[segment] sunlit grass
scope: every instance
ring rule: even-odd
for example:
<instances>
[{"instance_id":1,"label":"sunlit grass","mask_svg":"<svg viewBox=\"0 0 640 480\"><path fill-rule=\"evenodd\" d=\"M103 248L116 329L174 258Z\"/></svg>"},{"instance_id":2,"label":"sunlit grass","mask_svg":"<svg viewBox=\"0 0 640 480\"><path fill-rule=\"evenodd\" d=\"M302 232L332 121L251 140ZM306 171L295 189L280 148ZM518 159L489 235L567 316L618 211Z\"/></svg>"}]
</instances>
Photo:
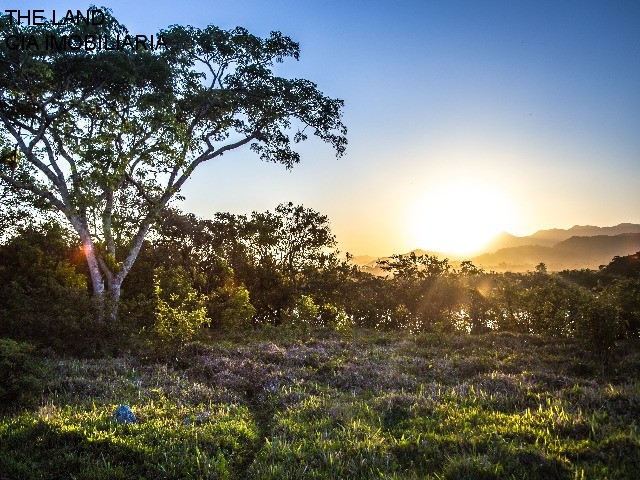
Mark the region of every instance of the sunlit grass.
<instances>
[{"instance_id":1,"label":"sunlit grass","mask_svg":"<svg viewBox=\"0 0 640 480\"><path fill-rule=\"evenodd\" d=\"M139 424L119 425L110 418L117 405L92 406L89 411L82 406L49 407L34 413L26 413L11 421L5 421L0 424L0 430L3 471L15 478L60 478L70 471L79 478L208 478L213 474L220 478L229 478L233 466L244 461L243 455L248 455L256 440L256 431L246 408L217 406L213 411L203 407L179 407L171 403L137 405L136 412L140 420ZM185 423L186 418L194 419Z\"/></svg>"},{"instance_id":2,"label":"sunlit grass","mask_svg":"<svg viewBox=\"0 0 640 480\"><path fill-rule=\"evenodd\" d=\"M298 341L291 333L284 342L259 333L241 339L194 346L180 368L145 364L132 359L50 361L56 373L37 408L0 417L0 471L12 478L272 478L521 479L633 478L640 469L640 442L637 420L640 416L639 358L633 341L617 347L615 363L602 368L580 344L524 335L494 334L472 337L429 335L414 337L355 331L351 338L305 334ZM119 403L129 403L139 419L138 425L117 425L110 417Z\"/></svg>"}]
</instances>

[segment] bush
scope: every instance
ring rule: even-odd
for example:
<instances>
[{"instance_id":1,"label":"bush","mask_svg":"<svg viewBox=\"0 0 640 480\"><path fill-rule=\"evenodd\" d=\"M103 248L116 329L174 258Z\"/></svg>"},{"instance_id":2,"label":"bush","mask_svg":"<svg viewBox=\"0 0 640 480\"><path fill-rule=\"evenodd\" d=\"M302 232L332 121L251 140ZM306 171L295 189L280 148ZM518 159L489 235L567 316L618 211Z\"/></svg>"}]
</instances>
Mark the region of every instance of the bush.
<instances>
[{"instance_id":1,"label":"bush","mask_svg":"<svg viewBox=\"0 0 640 480\"><path fill-rule=\"evenodd\" d=\"M576 337L587 341L595 353L603 357L608 357L617 339L621 337L624 331L624 323L621 315L619 303L610 288L606 288L587 299L583 308L583 316L577 327Z\"/></svg>"},{"instance_id":2,"label":"bush","mask_svg":"<svg viewBox=\"0 0 640 480\"><path fill-rule=\"evenodd\" d=\"M191 340L202 326L209 323L206 307L207 297L195 289L187 272L182 267L170 271L163 268L158 268L154 280L155 292L155 311L156 321L154 330L163 349L168 349L166 353L171 353L182 348L187 341Z\"/></svg>"},{"instance_id":3,"label":"bush","mask_svg":"<svg viewBox=\"0 0 640 480\"><path fill-rule=\"evenodd\" d=\"M354 323L353 318L342 309L339 308L332 304L323 304L319 309L320 313L320 318L322 326L331 328L337 332L345 334L349 333L353 327Z\"/></svg>"},{"instance_id":4,"label":"bush","mask_svg":"<svg viewBox=\"0 0 640 480\"><path fill-rule=\"evenodd\" d=\"M292 324L296 326L312 326L318 321L319 309L312 297L305 295L301 295L296 301L291 317Z\"/></svg>"},{"instance_id":5,"label":"bush","mask_svg":"<svg viewBox=\"0 0 640 480\"><path fill-rule=\"evenodd\" d=\"M215 293L213 301L210 304L217 315L218 322L225 328L236 328L245 329L249 327L252 319L256 313L255 307L251 304L249 292L244 285L238 287L230 286L224 286Z\"/></svg>"},{"instance_id":6,"label":"bush","mask_svg":"<svg viewBox=\"0 0 640 480\"><path fill-rule=\"evenodd\" d=\"M39 231L34 229L25 231L0 247L0 336L33 343L39 347L50 347L59 352L68 352L80 355L87 355L95 345L95 313L93 300L88 290L87 277L75 263L80 251L69 242L61 228L51 225Z\"/></svg>"},{"instance_id":7,"label":"bush","mask_svg":"<svg viewBox=\"0 0 640 480\"><path fill-rule=\"evenodd\" d=\"M30 404L34 401L41 390L42 380L45 375L44 363L34 355L35 347L28 343L17 342L10 339L0 338L0 408L9 406L18 405L24 406Z\"/></svg>"}]
</instances>

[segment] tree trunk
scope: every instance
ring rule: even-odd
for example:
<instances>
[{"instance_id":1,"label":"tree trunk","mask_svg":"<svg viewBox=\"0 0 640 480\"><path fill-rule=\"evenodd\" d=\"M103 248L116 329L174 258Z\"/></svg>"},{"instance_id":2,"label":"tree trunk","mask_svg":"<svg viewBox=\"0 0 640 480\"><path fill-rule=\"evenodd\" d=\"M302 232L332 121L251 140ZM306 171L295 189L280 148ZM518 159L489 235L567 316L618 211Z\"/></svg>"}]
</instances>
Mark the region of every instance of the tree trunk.
<instances>
[{"instance_id":1,"label":"tree trunk","mask_svg":"<svg viewBox=\"0 0 640 480\"><path fill-rule=\"evenodd\" d=\"M117 317L118 313L119 301L121 293L121 287L122 281L118 275L109 287L107 292L105 306L105 314L108 325L112 327L116 324Z\"/></svg>"},{"instance_id":2,"label":"tree trunk","mask_svg":"<svg viewBox=\"0 0 640 480\"><path fill-rule=\"evenodd\" d=\"M114 278L114 282L107 282L107 288L102 288L102 292L94 295L95 301L96 316L95 347L96 351L107 351L111 354L118 354L121 336L121 332L117 332L117 319L119 302L121 291L121 282Z\"/></svg>"},{"instance_id":3,"label":"tree trunk","mask_svg":"<svg viewBox=\"0 0 640 480\"><path fill-rule=\"evenodd\" d=\"M113 329L116 324L122 283L129 272L139 253L145 237L149 230L152 222L152 217L148 218L140 227L132 242L129 252L125 260L121 265L119 271L113 271L99 259L89 232L86 221L75 215L69 214L68 218L81 238L82 247L89 269L97 311L97 323L100 330L99 334L109 336L114 333ZM111 234L109 222L104 221L107 232L107 241L110 245L111 255L115 255L115 248Z\"/></svg>"},{"instance_id":4,"label":"tree trunk","mask_svg":"<svg viewBox=\"0 0 640 480\"><path fill-rule=\"evenodd\" d=\"M103 294L105 289L102 274L99 267L96 255L91 244L85 244L83 241L83 249L87 262L90 274L92 284L93 294L97 297Z\"/></svg>"},{"instance_id":5,"label":"tree trunk","mask_svg":"<svg viewBox=\"0 0 640 480\"><path fill-rule=\"evenodd\" d=\"M105 290L105 285L102 273L99 267L95 252L91 243L86 243L83 238L83 244L82 248L86 259L89 270L92 285L93 295L95 302L95 306L96 324L99 331L97 333L100 338L107 334L109 321L109 304ZM100 348L97 344L95 348Z\"/></svg>"},{"instance_id":6,"label":"tree trunk","mask_svg":"<svg viewBox=\"0 0 640 480\"><path fill-rule=\"evenodd\" d=\"M82 250L86 259L91 280L93 293L96 304L97 325L104 331L101 334L106 332L105 298L105 282L100 268L92 239L88 229L86 220L77 215L65 211L65 213L68 219L78 234L82 245Z\"/></svg>"}]
</instances>

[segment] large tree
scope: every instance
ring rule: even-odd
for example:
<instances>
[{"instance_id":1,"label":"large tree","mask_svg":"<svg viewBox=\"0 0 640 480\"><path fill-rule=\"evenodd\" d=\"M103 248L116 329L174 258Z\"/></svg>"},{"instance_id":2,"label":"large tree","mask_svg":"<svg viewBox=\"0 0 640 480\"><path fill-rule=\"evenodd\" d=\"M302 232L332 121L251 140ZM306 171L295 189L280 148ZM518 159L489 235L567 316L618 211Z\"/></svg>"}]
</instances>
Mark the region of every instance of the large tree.
<instances>
[{"instance_id":1,"label":"large tree","mask_svg":"<svg viewBox=\"0 0 640 480\"><path fill-rule=\"evenodd\" d=\"M122 282L130 270L150 228L199 165L245 145L265 160L280 163L290 169L300 158L291 145L303 140L311 133L332 145L339 157L346 147L346 129L341 120L342 101L324 96L309 80L280 78L273 73L274 63L299 56L299 45L279 32L272 32L268 38L259 38L240 28L227 31L212 26L202 29L175 25L162 32L166 47L153 50L140 46L111 50L87 48L44 50L46 37L98 35L123 38L129 32L105 8L105 21L98 26L71 22L27 27L0 15L0 37L33 35L40 47L16 48L16 41L0 43L0 144L12 147L3 151L0 180L12 188L29 192L38 207L56 209L66 218L82 242L95 295L105 300L110 309L104 319L115 318Z\"/></svg>"}]
</instances>

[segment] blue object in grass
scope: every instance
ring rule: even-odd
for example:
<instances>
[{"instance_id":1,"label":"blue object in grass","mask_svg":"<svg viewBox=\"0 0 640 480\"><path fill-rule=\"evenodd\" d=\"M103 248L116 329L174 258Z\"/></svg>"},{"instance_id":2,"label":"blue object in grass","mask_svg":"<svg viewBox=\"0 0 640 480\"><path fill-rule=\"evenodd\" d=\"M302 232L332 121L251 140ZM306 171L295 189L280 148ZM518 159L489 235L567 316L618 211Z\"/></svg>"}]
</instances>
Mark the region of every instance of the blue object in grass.
<instances>
[{"instance_id":1,"label":"blue object in grass","mask_svg":"<svg viewBox=\"0 0 640 480\"><path fill-rule=\"evenodd\" d=\"M116 420L119 424L132 423L137 423L137 418L128 405L120 405L116 410L113 415L114 420Z\"/></svg>"}]
</instances>

